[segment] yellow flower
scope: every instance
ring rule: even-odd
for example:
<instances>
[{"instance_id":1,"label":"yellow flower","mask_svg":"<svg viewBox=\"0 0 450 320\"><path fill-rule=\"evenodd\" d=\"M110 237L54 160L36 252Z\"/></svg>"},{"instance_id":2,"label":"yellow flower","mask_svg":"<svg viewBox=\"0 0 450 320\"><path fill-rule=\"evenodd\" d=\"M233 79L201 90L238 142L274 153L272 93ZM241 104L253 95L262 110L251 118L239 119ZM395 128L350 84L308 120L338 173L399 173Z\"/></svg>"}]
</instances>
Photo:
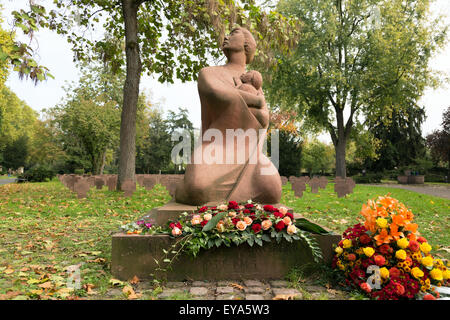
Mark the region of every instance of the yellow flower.
<instances>
[{"instance_id":1,"label":"yellow flower","mask_svg":"<svg viewBox=\"0 0 450 320\"><path fill-rule=\"evenodd\" d=\"M364 254L368 257L371 257L375 252L375 250L374 249L370 247L367 247L363 249Z\"/></svg>"},{"instance_id":2,"label":"yellow flower","mask_svg":"<svg viewBox=\"0 0 450 320\"><path fill-rule=\"evenodd\" d=\"M407 248L409 244L409 240L408 242L407 238L402 238L398 240L397 243L398 246L403 249Z\"/></svg>"},{"instance_id":3,"label":"yellow flower","mask_svg":"<svg viewBox=\"0 0 450 320\"><path fill-rule=\"evenodd\" d=\"M427 242L423 242L420 246L420 250L426 254L430 252L432 248Z\"/></svg>"},{"instance_id":4,"label":"yellow flower","mask_svg":"<svg viewBox=\"0 0 450 320\"><path fill-rule=\"evenodd\" d=\"M432 267L433 265L433 258L430 256L428 256L423 258L422 257L421 262L422 264L427 267Z\"/></svg>"},{"instance_id":5,"label":"yellow flower","mask_svg":"<svg viewBox=\"0 0 450 320\"><path fill-rule=\"evenodd\" d=\"M352 245L352 241L348 239L344 239L343 242L343 247L346 248L350 248Z\"/></svg>"},{"instance_id":6,"label":"yellow flower","mask_svg":"<svg viewBox=\"0 0 450 320\"><path fill-rule=\"evenodd\" d=\"M398 259L403 260L405 260L407 256L406 251L405 251L401 249L401 250L396 251L395 257Z\"/></svg>"},{"instance_id":7,"label":"yellow flower","mask_svg":"<svg viewBox=\"0 0 450 320\"><path fill-rule=\"evenodd\" d=\"M450 278L450 270L446 270L442 272L443 276L443 279L446 280Z\"/></svg>"},{"instance_id":8,"label":"yellow flower","mask_svg":"<svg viewBox=\"0 0 450 320\"><path fill-rule=\"evenodd\" d=\"M416 278L420 278L424 276L424 274L422 270L417 267L415 267L411 270L411 274Z\"/></svg>"},{"instance_id":9,"label":"yellow flower","mask_svg":"<svg viewBox=\"0 0 450 320\"><path fill-rule=\"evenodd\" d=\"M376 221L377 225L381 228L387 228L388 226L388 221L386 219L382 218L378 218Z\"/></svg>"},{"instance_id":10,"label":"yellow flower","mask_svg":"<svg viewBox=\"0 0 450 320\"><path fill-rule=\"evenodd\" d=\"M380 276L384 279L390 278L389 277L390 274L389 271L386 267L384 267L379 270L380 274Z\"/></svg>"},{"instance_id":11,"label":"yellow flower","mask_svg":"<svg viewBox=\"0 0 450 320\"><path fill-rule=\"evenodd\" d=\"M443 274L441 270L435 268L430 271L430 276L435 280L439 281L443 280Z\"/></svg>"}]
</instances>

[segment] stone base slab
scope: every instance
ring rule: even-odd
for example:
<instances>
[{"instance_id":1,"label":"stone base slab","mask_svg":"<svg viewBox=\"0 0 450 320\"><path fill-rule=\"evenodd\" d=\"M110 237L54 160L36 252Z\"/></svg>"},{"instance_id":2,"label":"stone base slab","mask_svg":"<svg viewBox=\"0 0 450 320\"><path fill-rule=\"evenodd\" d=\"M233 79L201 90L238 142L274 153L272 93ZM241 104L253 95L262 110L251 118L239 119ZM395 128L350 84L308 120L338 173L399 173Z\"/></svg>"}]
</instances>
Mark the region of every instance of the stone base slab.
<instances>
[{"instance_id":1,"label":"stone base slab","mask_svg":"<svg viewBox=\"0 0 450 320\"><path fill-rule=\"evenodd\" d=\"M281 279L294 267L313 262L311 251L302 240L290 243L284 240L277 244L275 240L264 243L262 247L255 244L252 248L246 243L239 246L212 248L208 250L201 250L196 258L181 254L172 265L172 269L168 272L163 273L154 271L157 267L155 259L163 265L163 249L169 250L171 246L176 240L166 235L129 235L122 233L117 233L112 236L112 249L111 272L114 277L123 280L128 280L136 276L141 279L151 279L155 277L161 279L166 279L170 281L198 280ZM330 234L332 235L313 235L321 248L325 259L324 263L330 263L333 256L333 244L337 244L341 239L340 235Z\"/></svg>"}]
</instances>

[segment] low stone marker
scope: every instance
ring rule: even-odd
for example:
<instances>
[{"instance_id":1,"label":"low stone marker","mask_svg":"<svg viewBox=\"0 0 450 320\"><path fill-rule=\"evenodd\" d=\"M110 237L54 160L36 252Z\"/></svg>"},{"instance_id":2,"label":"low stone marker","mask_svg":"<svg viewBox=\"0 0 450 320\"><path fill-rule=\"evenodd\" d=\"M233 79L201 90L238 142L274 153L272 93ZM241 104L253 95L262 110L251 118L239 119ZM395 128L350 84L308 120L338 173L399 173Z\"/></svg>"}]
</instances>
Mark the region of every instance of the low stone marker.
<instances>
[{"instance_id":1,"label":"low stone marker","mask_svg":"<svg viewBox=\"0 0 450 320\"><path fill-rule=\"evenodd\" d=\"M104 179L99 177L95 177L95 185L97 190L101 190L103 187L103 186L105 183Z\"/></svg>"},{"instance_id":2,"label":"low stone marker","mask_svg":"<svg viewBox=\"0 0 450 320\"><path fill-rule=\"evenodd\" d=\"M284 185L288 182L288 178L284 176L281 176L282 185Z\"/></svg>"},{"instance_id":3,"label":"low stone marker","mask_svg":"<svg viewBox=\"0 0 450 320\"><path fill-rule=\"evenodd\" d=\"M311 193L318 193L318 190L320 182L319 178L315 177L313 177L313 178L309 180L308 184L311 188Z\"/></svg>"},{"instance_id":4,"label":"low stone marker","mask_svg":"<svg viewBox=\"0 0 450 320\"><path fill-rule=\"evenodd\" d=\"M328 179L324 176L321 176L319 179L319 188L324 189L325 189L328 183Z\"/></svg>"},{"instance_id":5,"label":"low stone marker","mask_svg":"<svg viewBox=\"0 0 450 320\"><path fill-rule=\"evenodd\" d=\"M151 190L157 182L157 178L153 176L145 176L143 180L143 185L147 191Z\"/></svg>"},{"instance_id":6,"label":"low stone marker","mask_svg":"<svg viewBox=\"0 0 450 320\"><path fill-rule=\"evenodd\" d=\"M107 182L108 190L110 191L114 191L116 190L117 180L117 176L112 176L108 178L107 177Z\"/></svg>"},{"instance_id":7,"label":"low stone marker","mask_svg":"<svg viewBox=\"0 0 450 320\"><path fill-rule=\"evenodd\" d=\"M334 189L337 194L339 198L352 193L355 186L355 181L351 178L346 178L344 179L340 177L336 177Z\"/></svg>"},{"instance_id":8,"label":"low stone marker","mask_svg":"<svg viewBox=\"0 0 450 320\"><path fill-rule=\"evenodd\" d=\"M131 197L136 189L136 184L134 181L130 180L126 180L122 183L121 188L123 192L124 190L124 196L127 197Z\"/></svg>"},{"instance_id":9,"label":"low stone marker","mask_svg":"<svg viewBox=\"0 0 450 320\"><path fill-rule=\"evenodd\" d=\"M306 189L306 183L303 181L299 179L293 179L291 182L292 190L294 191L294 195L297 197L301 198L303 195L303 193Z\"/></svg>"},{"instance_id":10,"label":"low stone marker","mask_svg":"<svg viewBox=\"0 0 450 320\"><path fill-rule=\"evenodd\" d=\"M84 178L80 178L74 185L74 192L78 193L77 194L78 199L86 198L87 197L87 193L90 189L90 186L88 182L88 179Z\"/></svg>"}]
</instances>

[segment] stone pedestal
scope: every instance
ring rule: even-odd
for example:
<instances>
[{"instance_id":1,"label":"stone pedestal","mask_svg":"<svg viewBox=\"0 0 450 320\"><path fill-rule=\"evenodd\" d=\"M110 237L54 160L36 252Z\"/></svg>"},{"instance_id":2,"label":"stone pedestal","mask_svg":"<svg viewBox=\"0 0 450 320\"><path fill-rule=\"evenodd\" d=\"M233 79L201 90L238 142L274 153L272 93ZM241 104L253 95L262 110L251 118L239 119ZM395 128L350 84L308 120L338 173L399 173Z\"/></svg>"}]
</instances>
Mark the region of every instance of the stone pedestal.
<instances>
[{"instance_id":1,"label":"stone pedestal","mask_svg":"<svg viewBox=\"0 0 450 320\"><path fill-rule=\"evenodd\" d=\"M283 240L279 243L274 240L261 246L255 244L252 248L246 243L239 246L213 248L201 251L196 258L185 255L179 256L172 266L172 270L165 273L156 272L157 265L154 259L163 264L163 249L168 250L175 240L166 235L130 235L119 233L112 236L112 253L111 270L113 277L123 280L132 279L135 275L140 279L150 279L154 277L171 281L196 280L228 280L251 279L282 279L294 267L313 262L312 255L309 248L301 241L288 242ZM314 235L322 250L325 259L324 263L330 263L333 256L333 244L337 244L341 239L341 235Z\"/></svg>"},{"instance_id":2,"label":"stone pedestal","mask_svg":"<svg viewBox=\"0 0 450 320\"><path fill-rule=\"evenodd\" d=\"M155 258L163 265L163 249L168 250L176 240L166 235L142 235L117 233L112 236L112 247L111 270L113 276L118 279L127 280L136 276L141 279L162 278L172 281L193 280L268 279L277 279L284 278L289 271L294 267L313 262L313 258L310 250L303 241L296 241L289 243L283 239L279 244L273 238L271 243L265 241L262 247L256 244L252 247L245 243L238 246L233 245L229 247L222 246L218 248L214 247L208 250L201 250L196 258L185 255L179 256L172 266L172 270L165 273L158 273L154 270L158 267ZM175 220L184 212L191 212L198 210L196 206L185 205L174 202L170 202L163 206L154 209L140 219L153 219L157 225L164 225L170 220ZM322 250L325 259L324 263L330 263L333 256L333 244L337 244L341 239L341 235L331 234L325 235L313 235ZM294 218L302 217L294 212ZM210 203L207 206L213 206L218 204ZM291 214L293 209L287 208ZM281 204L274 207L282 207Z\"/></svg>"}]
</instances>

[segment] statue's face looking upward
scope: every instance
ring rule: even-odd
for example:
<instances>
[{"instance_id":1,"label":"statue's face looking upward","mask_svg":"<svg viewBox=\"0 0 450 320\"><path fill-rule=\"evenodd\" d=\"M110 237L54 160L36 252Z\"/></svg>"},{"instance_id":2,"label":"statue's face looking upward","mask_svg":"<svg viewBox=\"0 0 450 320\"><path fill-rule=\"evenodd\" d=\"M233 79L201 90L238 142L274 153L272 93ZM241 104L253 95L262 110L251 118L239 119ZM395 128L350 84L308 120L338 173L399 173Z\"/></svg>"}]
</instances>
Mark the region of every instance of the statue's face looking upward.
<instances>
[{"instance_id":1,"label":"statue's face looking upward","mask_svg":"<svg viewBox=\"0 0 450 320\"><path fill-rule=\"evenodd\" d=\"M226 56L228 57L228 52L230 51L234 51L238 52L240 51L244 51L245 39L244 33L239 29L234 29L230 34L225 36L222 48Z\"/></svg>"}]
</instances>

